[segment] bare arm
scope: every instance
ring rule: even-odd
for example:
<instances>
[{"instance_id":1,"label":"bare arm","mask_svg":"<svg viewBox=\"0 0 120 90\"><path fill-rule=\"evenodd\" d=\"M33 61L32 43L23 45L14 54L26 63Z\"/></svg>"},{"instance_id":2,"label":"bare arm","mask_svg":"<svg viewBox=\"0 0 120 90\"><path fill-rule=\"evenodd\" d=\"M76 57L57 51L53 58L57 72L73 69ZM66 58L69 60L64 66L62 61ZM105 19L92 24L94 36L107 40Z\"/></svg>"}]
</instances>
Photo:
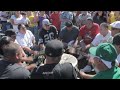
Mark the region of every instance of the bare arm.
<instances>
[{"instance_id":1,"label":"bare arm","mask_svg":"<svg viewBox=\"0 0 120 90\"><path fill-rule=\"evenodd\" d=\"M22 46L23 50L25 50L31 53L32 54L35 52L28 47L23 47Z\"/></svg>"},{"instance_id":2,"label":"bare arm","mask_svg":"<svg viewBox=\"0 0 120 90\"><path fill-rule=\"evenodd\" d=\"M94 77L96 75L93 75L87 74L82 71L80 71L80 76L84 78L85 79L90 79Z\"/></svg>"},{"instance_id":3,"label":"bare arm","mask_svg":"<svg viewBox=\"0 0 120 90\"><path fill-rule=\"evenodd\" d=\"M31 62L33 61L33 57L31 56L27 57L23 57L21 61L30 62Z\"/></svg>"}]
</instances>

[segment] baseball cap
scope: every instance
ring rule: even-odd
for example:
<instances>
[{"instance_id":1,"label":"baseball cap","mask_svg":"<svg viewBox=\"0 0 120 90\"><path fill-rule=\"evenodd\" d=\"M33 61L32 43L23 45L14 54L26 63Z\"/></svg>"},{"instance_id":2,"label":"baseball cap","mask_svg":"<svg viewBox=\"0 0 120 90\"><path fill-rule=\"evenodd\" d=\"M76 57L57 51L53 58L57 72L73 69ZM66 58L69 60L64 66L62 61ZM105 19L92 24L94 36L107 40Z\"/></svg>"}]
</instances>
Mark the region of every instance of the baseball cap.
<instances>
[{"instance_id":1,"label":"baseball cap","mask_svg":"<svg viewBox=\"0 0 120 90\"><path fill-rule=\"evenodd\" d=\"M109 68L113 67L111 65L112 62L116 60L117 56L117 52L115 48L112 44L108 43L103 43L101 44L100 44L96 47L91 47L89 50L90 54L91 54L100 58L101 58L102 62Z\"/></svg>"},{"instance_id":2,"label":"baseball cap","mask_svg":"<svg viewBox=\"0 0 120 90\"><path fill-rule=\"evenodd\" d=\"M87 20L89 20L93 21L93 18L92 17L88 17Z\"/></svg>"},{"instance_id":3,"label":"baseball cap","mask_svg":"<svg viewBox=\"0 0 120 90\"><path fill-rule=\"evenodd\" d=\"M112 23L109 25L113 28L115 28L120 29L120 21L116 21Z\"/></svg>"},{"instance_id":4,"label":"baseball cap","mask_svg":"<svg viewBox=\"0 0 120 90\"><path fill-rule=\"evenodd\" d=\"M46 45L45 52L46 55L52 57L57 57L62 55L64 51L63 47L64 49L64 47L62 42L58 40L55 39L55 40L48 41Z\"/></svg>"},{"instance_id":5,"label":"baseball cap","mask_svg":"<svg viewBox=\"0 0 120 90\"><path fill-rule=\"evenodd\" d=\"M65 23L66 27L70 27L74 24L70 21L68 21Z\"/></svg>"},{"instance_id":6,"label":"baseball cap","mask_svg":"<svg viewBox=\"0 0 120 90\"><path fill-rule=\"evenodd\" d=\"M49 20L48 19L44 19L42 22L43 25L50 25L51 24Z\"/></svg>"},{"instance_id":7,"label":"baseball cap","mask_svg":"<svg viewBox=\"0 0 120 90\"><path fill-rule=\"evenodd\" d=\"M113 38L113 45L120 45L120 33L117 33Z\"/></svg>"}]
</instances>

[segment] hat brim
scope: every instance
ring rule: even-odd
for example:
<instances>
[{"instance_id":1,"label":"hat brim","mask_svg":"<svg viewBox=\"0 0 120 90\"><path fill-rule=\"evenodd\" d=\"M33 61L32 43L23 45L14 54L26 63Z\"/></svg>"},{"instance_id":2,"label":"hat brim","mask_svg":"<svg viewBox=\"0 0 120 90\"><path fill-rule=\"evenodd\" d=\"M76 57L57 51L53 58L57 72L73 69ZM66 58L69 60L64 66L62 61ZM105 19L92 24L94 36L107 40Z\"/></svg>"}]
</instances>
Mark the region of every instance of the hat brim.
<instances>
[{"instance_id":1,"label":"hat brim","mask_svg":"<svg viewBox=\"0 0 120 90\"><path fill-rule=\"evenodd\" d=\"M92 47L89 49L89 53L96 56L96 53L97 47Z\"/></svg>"},{"instance_id":2,"label":"hat brim","mask_svg":"<svg viewBox=\"0 0 120 90\"><path fill-rule=\"evenodd\" d=\"M50 24L43 24L46 25L51 25L53 23L48 23Z\"/></svg>"},{"instance_id":3,"label":"hat brim","mask_svg":"<svg viewBox=\"0 0 120 90\"><path fill-rule=\"evenodd\" d=\"M104 64L109 68L111 68L112 67L111 62L109 62L105 60L101 59Z\"/></svg>"},{"instance_id":4,"label":"hat brim","mask_svg":"<svg viewBox=\"0 0 120 90\"><path fill-rule=\"evenodd\" d=\"M112 22L110 25L112 28L120 29L120 28L116 27L115 26Z\"/></svg>"}]
</instances>

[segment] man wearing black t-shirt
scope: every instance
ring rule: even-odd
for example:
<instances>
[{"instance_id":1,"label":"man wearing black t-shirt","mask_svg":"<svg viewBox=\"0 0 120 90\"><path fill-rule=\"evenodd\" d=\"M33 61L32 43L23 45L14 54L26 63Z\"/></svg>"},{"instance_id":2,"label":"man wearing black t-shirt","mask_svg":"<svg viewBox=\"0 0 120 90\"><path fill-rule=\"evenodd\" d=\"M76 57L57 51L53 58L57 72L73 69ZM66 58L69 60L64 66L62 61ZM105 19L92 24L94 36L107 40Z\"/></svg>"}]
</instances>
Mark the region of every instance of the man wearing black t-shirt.
<instances>
[{"instance_id":1,"label":"man wearing black t-shirt","mask_svg":"<svg viewBox=\"0 0 120 90\"><path fill-rule=\"evenodd\" d=\"M52 26L48 19L44 19L42 22L42 29L39 34L39 43L38 44L42 47L49 41L57 38L58 37L58 33L56 28L53 24Z\"/></svg>"},{"instance_id":2,"label":"man wearing black t-shirt","mask_svg":"<svg viewBox=\"0 0 120 90\"><path fill-rule=\"evenodd\" d=\"M44 65L37 67L39 68L34 69L31 75L31 78L34 79L76 79L77 77L76 72L73 66L71 66L73 65L69 63L65 63L61 64L59 63L61 59L61 57L63 53L63 43L61 41L57 40L50 40L52 41L48 41L48 43L46 45L45 52L46 56L46 60Z\"/></svg>"}]
</instances>

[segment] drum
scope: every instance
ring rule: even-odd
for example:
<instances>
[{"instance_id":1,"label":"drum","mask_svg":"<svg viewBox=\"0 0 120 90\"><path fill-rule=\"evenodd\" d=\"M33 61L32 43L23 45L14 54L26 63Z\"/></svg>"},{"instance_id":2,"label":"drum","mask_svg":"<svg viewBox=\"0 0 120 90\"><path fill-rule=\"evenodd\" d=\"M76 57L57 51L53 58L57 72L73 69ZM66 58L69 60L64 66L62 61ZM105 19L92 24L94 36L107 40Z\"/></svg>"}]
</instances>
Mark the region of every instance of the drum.
<instances>
[{"instance_id":1,"label":"drum","mask_svg":"<svg viewBox=\"0 0 120 90\"><path fill-rule=\"evenodd\" d=\"M78 62L77 58L72 55L68 54L66 54L64 53L61 58L60 63L60 64L68 62L72 64L74 66L72 67L77 67Z\"/></svg>"}]
</instances>

